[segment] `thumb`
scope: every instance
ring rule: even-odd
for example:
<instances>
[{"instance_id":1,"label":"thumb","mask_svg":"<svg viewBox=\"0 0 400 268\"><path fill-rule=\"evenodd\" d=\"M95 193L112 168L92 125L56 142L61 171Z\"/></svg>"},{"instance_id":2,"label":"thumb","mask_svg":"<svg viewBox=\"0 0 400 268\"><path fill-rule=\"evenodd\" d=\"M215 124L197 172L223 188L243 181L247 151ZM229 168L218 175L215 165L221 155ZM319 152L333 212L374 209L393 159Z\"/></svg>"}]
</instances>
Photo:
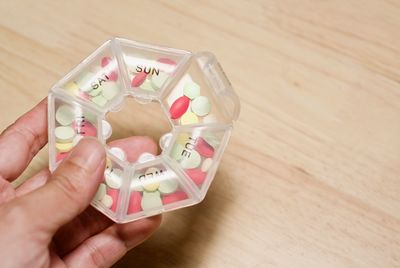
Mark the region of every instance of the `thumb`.
<instances>
[{"instance_id":1,"label":"thumb","mask_svg":"<svg viewBox=\"0 0 400 268\"><path fill-rule=\"evenodd\" d=\"M22 197L20 201L22 206L26 212L33 216L30 220L30 226L36 228L36 230L44 230L47 234L52 234L56 232L58 228L70 221L84 210L90 203L103 176L105 167L105 151L103 147L97 140L90 138L84 138L78 143L70 154L60 165L52 175L50 181L42 187Z\"/></svg>"}]
</instances>

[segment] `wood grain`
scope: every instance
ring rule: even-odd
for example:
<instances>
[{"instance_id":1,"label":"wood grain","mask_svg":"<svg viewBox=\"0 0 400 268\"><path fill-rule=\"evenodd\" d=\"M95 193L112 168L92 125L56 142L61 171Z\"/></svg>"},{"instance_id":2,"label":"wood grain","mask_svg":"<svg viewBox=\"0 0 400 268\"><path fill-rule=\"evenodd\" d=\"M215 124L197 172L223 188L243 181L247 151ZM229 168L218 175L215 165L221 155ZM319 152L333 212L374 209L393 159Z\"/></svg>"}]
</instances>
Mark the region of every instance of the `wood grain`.
<instances>
[{"instance_id":1,"label":"wood grain","mask_svg":"<svg viewBox=\"0 0 400 268\"><path fill-rule=\"evenodd\" d=\"M242 111L218 173L205 201L199 205L165 215L162 227L152 238L126 255L115 267L400 267L400 2L393 0L348 0L326 1L319 0L199 1L13 1L0 2L0 113L0 127L4 128L46 95L50 87L105 40L113 35L195 51L210 50L216 54L241 99ZM132 121L122 118L117 124L116 138L141 133ZM20 180L27 178L47 164L47 150L43 150ZM137 119L151 137L158 138L164 128L147 126L146 116L139 114Z\"/></svg>"}]
</instances>

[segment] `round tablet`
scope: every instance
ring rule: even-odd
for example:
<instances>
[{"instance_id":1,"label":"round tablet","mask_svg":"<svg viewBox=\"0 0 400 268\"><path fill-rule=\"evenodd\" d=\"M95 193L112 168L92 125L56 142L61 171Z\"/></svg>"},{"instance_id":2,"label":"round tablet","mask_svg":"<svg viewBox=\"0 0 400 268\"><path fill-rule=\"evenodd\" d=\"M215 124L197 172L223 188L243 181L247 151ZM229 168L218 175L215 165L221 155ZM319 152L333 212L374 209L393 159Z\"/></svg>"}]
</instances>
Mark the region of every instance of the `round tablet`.
<instances>
[{"instance_id":1,"label":"round tablet","mask_svg":"<svg viewBox=\"0 0 400 268\"><path fill-rule=\"evenodd\" d=\"M69 126L58 126L60 127L56 127L54 132L55 134L56 139L58 142L67 143L72 141L76 133L75 132L73 128Z\"/></svg>"},{"instance_id":2,"label":"round tablet","mask_svg":"<svg viewBox=\"0 0 400 268\"><path fill-rule=\"evenodd\" d=\"M57 110L56 113L55 118L56 116L56 121L61 125L65 126L69 125L74 121L75 117L75 113L73 108L69 106L65 105L61 105Z\"/></svg>"},{"instance_id":3,"label":"round tablet","mask_svg":"<svg viewBox=\"0 0 400 268\"><path fill-rule=\"evenodd\" d=\"M106 82L104 82L100 88L103 91L101 92L104 98L108 100L112 100L119 92L119 88L116 82L110 81Z\"/></svg>"},{"instance_id":4,"label":"round tablet","mask_svg":"<svg viewBox=\"0 0 400 268\"><path fill-rule=\"evenodd\" d=\"M101 183L98 188L96 193L93 199L93 201L102 200L104 197L106 193L106 185L103 183Z\"/></svg>"},{"instance_id":5,"label":"round tablet","mask_svg":"<svg viewBox=\"0 0 400 268\"><path fill-rule=\"evenodd\" d=\"M148 210L156 208L161 208L162 206L162 201L160 195L160 194L157 190L156 192L152 192L148 193L149 192L144 192L142 198L141 202L141 206L143 210Z\"/></svg>"},{"instance_id":6,"label":"round tablet","mask_svg":"<svg viewBox=\"0 0 400 268\"><path fill-rule=\"evenodd\" d=\"M183 91L184 95L191 99L195 99L196 97L200 96L200 86L194 82L190 82L185 85Z\"/></svg>"},{"instance_id":7,"label":"round tablet","mask_svg":"<svg viewBox=\"0 0 400 268\"><path fill-rule=\"evenodd\" d=\"M111 188L115 189L119 189L122 185L123 179L122 177L123 173L122 169L114 168L111 172L105 175L105 181L107 185Z\"/></svg>"},{"instance_id":8,"label":"round tablet","mask_svg":"<svg viewBox=\"0 0 400 268\"><path fill-rule=\"evenodd\" d=\"M211 104L208 98L204 96L200 96L192 100L191 106L192 112L199 116L204 116L208 114L210 112L211 108Z\"/></svg>"},{"instance_id":9,"label":"round tablet","mask_svg":"<svg viewBox=\"0 0 400 268\"><path fill-rule=\"evenodd\" d=\"M105 120L102 120L102 135L104 139L108 139L111 136L112 132L112 128L110 124Z\"/></svg>"},{"instance_id":10,"label":"round tablet","mask_svg":"<svg viewBox=\"0 0 400 268\"><path fill-rule=\"evenodd\" d=\"M201 171L203 172L207 172L210 168L213 162L212 158L205 158L207 159L203 160L203 162L201 166Z\"/></svg>"},{"instance_id":11,"label":"round tablet","mask_svg":"<svg viewBox=\"0 0 400 268\"><path fill-rule=\"evenodd\" d=\"M104 95L99 95L97 96L92 98L91 101L97 105L102 107L106 105L107 101L107 99L102 96Z\"/></svg>"},{"instance_id":12,"label":"round tablet","mask_svg":"<svg viewBox=\"0 0 400 268\"><path fill-rule=\"evenodd\" d=\"M79 89L78 85L74 82L73 83L72 81L67 84L66 84L64 88L71 94L73 95L77 95L79 91Z\"/></svg>"},{"instance_id":13,"label":"round tablet","mask_svg":"<svg viewBox=\"0 0 400 268\"><path fill-rule=\"evenodd\" d=\"M199 120L196 114L191 112L186 112L185 115L184 113L180 119L180 124L182 125L195 124L199 122Z\"/></svg>"},{"instance_id":14,"label":"round tablet","mask_svg":"<svg viewBox=\"0 0 400 268\"><path fill-rule=\"evenodd\" d=\"M56 149L60 152L66 152L70 151L73 147L73 143L72 142L70 143L56 143L55 145Z\"/></svg>"},{"instance_id":15,"label":"round tablet","mask_svg":"<svg viewBox=\"0 0 400 268\"><path fill-rule=\"evenodd\" d=\"M180 163L183 168L186 169L190 169L195 168L199 166L201 162L201 157L199 153L197 151L193 150L192 150L188 156L189 157L182 157L182 159Z\"/></svg>"},{"instance_id":16,"label":"round tablet","mask_svg":"<svg viewBox=\"0 0 400 268\"><path fill-rule=\"evenodd\" d=\"M157 76L157 74L153 74L151 78L151 83L152 87L156 90L158 90L163 86L165 82L169 77L169 75L164 72L160 72Z\"/></svg>"},{"instance_id":17,"label":"round tablet","mask_svg":"<svg viewBox=\"0 0 400 268\"><path fill-rule=\"evenodd\" d=\"M121 160L124 161L126 160L126 154L121 148L117 147L113 147L108 151Z\"/></svg>"},{"instance_id":18,"label":"round tablet","mask_svg":"<svg viewBox=\"0 0 400 268\"><path fill-rule=\"evenodd\" d=\"M176 191L178 187L178 183L177 179L165 179L160 182L160 185L158 189L160 193L165 194L170 194Z\"/></svg>"},{"instance_id":19,"label":"round tablet","mask_svg":"<svg viewBox=\"0 0 400 268\"><path fill-rule=\"evenodd\" d=\"M101 201L105 207L106 206L107 208L111 208L111 207L113 204L113 200L111 196L106 194L105 194L103 198L102 197Z\"/></svg>"}]
</instances>

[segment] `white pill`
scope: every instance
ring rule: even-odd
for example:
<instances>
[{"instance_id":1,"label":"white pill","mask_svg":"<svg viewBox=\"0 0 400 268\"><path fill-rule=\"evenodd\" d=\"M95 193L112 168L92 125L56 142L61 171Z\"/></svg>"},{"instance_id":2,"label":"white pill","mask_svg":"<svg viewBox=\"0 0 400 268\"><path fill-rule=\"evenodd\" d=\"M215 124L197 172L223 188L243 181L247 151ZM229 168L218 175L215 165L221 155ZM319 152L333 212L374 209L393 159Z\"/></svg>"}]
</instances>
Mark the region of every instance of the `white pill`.
<instances>
[{"instance_id":1,"label":"white pill","mask_svg":"<svg viewBox=\"0 0 400 268\"><path fill-rule=\"evenodd\" d=\"M144 163L155 159L155 156L153 154L146 152L145 152L141 154L138 158L137 162L140 163Z\"/></svg>"},{"instance_id":2,"label":"white pill","mask_svg":"<svg viewBox=\"0 0 400 268\"><path fill-rule=\"evenodd\" d=\"M109 149L110 153L111 153L118 158L123 161L127 160L126 159L126 154L121 148L117 147L113 147Z\"/></svg>"},{"instance_id":3,"label":"white pill","mask_svg":"<svg viewBox=\"0 0 400 268\"><path fill-rule=\"evenodd\" d=\"M203 172L207 172L210 168L213 162L212 158L206 158L203 162L201 166L201 171Z\"/></svg>"},{"instance_id":4,"label":"white pill","mask_svg":"<svg viewBox=\"0 0 400 268\"><path fill-rule=\"evenodd\" d=\"M153 74L151 78L151 83L152 87L156 90L158 90L163 86L165 82L169 77L169 75L163 72L161 72L157 75L158 74Z\"/></svg>"},{"instance_id":5,"label":"white pill","mask_svg":"<svg viewBox=\"0 0 400 268\"><path fill-rule=\"evenodd\" d=\"M121 188L123 180L123 172L122 170L117 168L113 168L111 172L107 173L105 173L105 181L106 183L110 188L117 189Z\"/></svg>"},{"instance_id":6,"label":"white pill","mask_svg":"<svg viewBox=\"0 0 400 268\"><path fill-rule=\"evenodd\" d=\"M143 192L143 196L141 202L141 206L143 210L148 210L156 208L161 208L162 206L162 201L160 195L161 194L157 191L155 192Z\"/></svg>"},{"instance_id":7,"label":"white pill","mask_svg":"<svg viewBox=\"0 0 400 268\"><path fill-rule=\"evenodd\" d=\"M201 162L201 158L200 154L197 151L193 150L186 154L182 157L181 163L180 161L181 166L185 169L190 169L195 168L199 166Z\"/></svg>"},{"instance_id":8,"label":"white pill","mask_svg":"<svg viewBox=\"0 0 400 268\"><path fill-rule=\"evenodd\" d=\"M154 91L154 89L150 80L148 79L146 79L140 86L141 89L149 91Z\"/></svg>"},{"instance_id":9,"label":"white pill","mask_svg":"<svg viewBox=\"0 0 400 268\"><path fill-rule=\"evenodd\" d=\"M102 182L99 186L97 191L93 199L95 201L102 200L104 197L106 193L106 185L103 183Z\"/></svg>"},{"instance_id":10,"label":"white pill","mask_svg":"<svg viewBox=\"0 0 400 268\"><path fill-rule=\"evenodd\" d=\"M55 135L58 142L67 143L72 141L76 134L75 130L72 127L68 126L60 126L55 128Z\"/></svg>"},{"instance_id":11,"label":"white pill","mask_svg":"<svg viewBox=\"0 0 400 268\"><path fill-rule=\"evenodd\" d=\"M64 126L71 125L75 118L75 113L73 108L69 106L65 105L61 105L57 110L55 116L58 123Z\"/></svg>"},{"instance_id":12,"label":"white pill","mask_svg":"<svg viewBox=\"0 0 400 268\"><path fill-rule=\"evenodd\" d=\"M96 77L94 73L90 72L85 72L79 76L75 81L79 87L81 91L86 92L91 91L92 89L92 84L95 80L96 82Z\"/></svg>"},{"instance_id":13,"label":"white pill","mask_svg":"<svg viewBox=\"0 0 400 268\"><path fill-rule=\"evenodd\" d=\"M110 81L106 81L108 82L104 82L101 87L102 91L103 92L101 92L104 98L108 100L112 100L119 92L120 91L118 86L116 82Z\"/></svg>"},{"instance_id":14,"label":"white pill","mask_svg":"<svg viewBox=\"0 0 400 268\"><path fill-rule=\"evenodd\" d=\"M112 132L112 128L110 124L105 120L102 120L102 134L104 139L108 139L111 136Z\"/></svg>"},{"instance_id":15,"label":"white pill","mask_svg":"<svg viewBox=\"0 0 400 268\"><path fill-rule=\"evenodd\" d=\"M208 114L210 112L211 108L211 104L208 98L204 96L200 96L192 100L191 106L192 112L199 116L204 116Z\"/></svg>"},{"instance_id":16,"label":"white pill","mask_svg":"<svg viewBox=\"0 0 400 268\"><path fill-rule=\"evenodd\" d=\"M107 208L110 208L112 205L113 204L113 200L111 196L106 194L105 194L101 201Z\"/></svg>"},{"instance_id":17,"label":"white pill","mask_svg":"<svg viewBox=\"0 0 400 268\"><path fill-rule=\"evenodd\" d=\"M162 194L170 194L176 191L178 187L178 181L175 179L167 179L160 181L160 185L158 189Z\"/></svg>"},{"instance_id":18,"label":"white pill","mask_svg":"<svg viewBox=\"0 0 400 268\"><path fill-rule=\"evenodd\" d=\"M134 180L133 178L130 185L130 189L133 191L144 191L142 184L142 183L138 178L134 178Z\"/></svg>"}]
</instances>

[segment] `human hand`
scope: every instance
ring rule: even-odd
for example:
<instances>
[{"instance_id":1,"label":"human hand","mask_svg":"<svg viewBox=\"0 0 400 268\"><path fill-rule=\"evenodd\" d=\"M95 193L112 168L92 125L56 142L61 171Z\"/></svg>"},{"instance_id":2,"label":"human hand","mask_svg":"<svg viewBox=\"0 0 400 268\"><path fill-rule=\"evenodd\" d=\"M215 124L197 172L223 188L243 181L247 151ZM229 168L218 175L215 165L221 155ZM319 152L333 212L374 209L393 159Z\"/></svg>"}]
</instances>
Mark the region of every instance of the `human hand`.
<instances>
[{"instance_id":1,"label":"human hand","mask_svg":"<svg viewBox=\"0 0 400 268\"><path fill-rule=\"evenodd\" d=\"M0 257L1 267L109 267L119 259L130 249L136 246L149 237L154 230L159 226L161 219L160 215L125 224L116 224L95 209L88 206L103 176L105 165L105 151L96 139L82 139L52 174L46 168L15 189L10 182L18 177L37 153L47 142L47 98L20 118L0 135ZM142 152L157 153L157 146L151 139L144 137L131 137L111 142L110 146L123 148L126 152L128 161L135 161Z\"/></svg>"}]
</instances>

